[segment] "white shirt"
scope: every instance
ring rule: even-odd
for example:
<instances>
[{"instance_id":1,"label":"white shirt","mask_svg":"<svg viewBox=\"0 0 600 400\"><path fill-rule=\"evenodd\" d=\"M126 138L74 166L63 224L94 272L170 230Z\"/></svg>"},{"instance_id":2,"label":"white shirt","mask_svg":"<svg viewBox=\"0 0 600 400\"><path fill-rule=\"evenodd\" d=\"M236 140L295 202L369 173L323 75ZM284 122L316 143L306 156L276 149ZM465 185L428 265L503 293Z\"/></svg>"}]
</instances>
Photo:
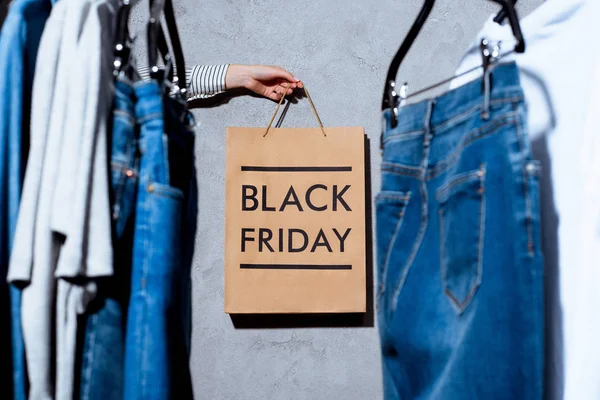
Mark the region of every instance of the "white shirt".
<instances>
[{"instance_id":1,"label":"white shirt","mask_svg":"<svg viewBox=\"0 0 600 400\"><path fill-rule=\"evenodd\" d=\"M528 109L527 127L532 146L533 157L541 161L543 170L540 184L542 231L542 247L544 255L546 303L546 389L549 399L583 400L600 400L600 208L600 117L600 60L594 40L600 36L600 2L596 0L549 0L521 21L527 48L525 53L508 56L501 61L516 60ZM502 42L502 53L515 47L510 25L499 26L490 17L457 71L458 74L482 63L478 48L481 38ZM454 80L451 86L455 87L475 78L473 74Z\"/></svg>"},{"instance_id":2,"label":"white shirt","mask_svg":"<svg viewBox=\"0 0 600 400\"><path fill-rule=\"evenodd\" d=\"M60 162L52 205L52 230L63 234L66 238L61 249L55 274L58 279L57 289L56 352L56 399L72 399L76 373L77 335L79 315L85 312L88 304L96 295L96 285L94 281L76 283L63 278L112 276L113 272L113 261L109 191L108 150L108 131L114 92L112 70L114 25L120 0L83 0L90 1L88 14L84 16L80 37L75 36L77 69L73 71L68 89L69 95L65 126L62 142ZM60 0L71 2L68 7L78 7L82 0Z\"/></svg>"},{"instance_id":3,"label":"white shirt","mask_svg":"<svg viewBox=\"0 0 600 400\"><path fill-rule=\"evenodd\" d=\"M30 388L29 399L72 398L75 369L77 320L95 294L95 284L78 285L61 278L110 276L113 270L109 199L107 131L113 97L112 84L112 28L116 8L115 0L63 0L56 4L47 22L39 48L39 56L34 79L31 130L31 146L8 275L8 281L25 283L21 303L22 323ZM195 66L187 70L188 100L207 97L224 91L228 65ZM56 337L56 359L52 356ZM56 382L51 374L56 370Z\"/></svg>"},{"instance_id":4,"label":"white shirt","mask_svg":"<svg viewBox=\"0 0 600 400\"><path fill-rule=\"evenodd\" d=\"M74 61L72 57L76 44L65 32L79 30L77 14L84 13L84 9L68 10L69 1L58 2L54 7L44 29L39 48L38 61L35 72L32 103L31 144L22 197L9 269L8 278L11 282L22 281L28 284L22 291L21 314L27 369L30 386L29 400L45 400L54 398L53 364L52 349L54 306L54 269L60 244L50 229L51 205L60 149L67 98L66 90L70 67Z\"/></svg>"}]
</instances>

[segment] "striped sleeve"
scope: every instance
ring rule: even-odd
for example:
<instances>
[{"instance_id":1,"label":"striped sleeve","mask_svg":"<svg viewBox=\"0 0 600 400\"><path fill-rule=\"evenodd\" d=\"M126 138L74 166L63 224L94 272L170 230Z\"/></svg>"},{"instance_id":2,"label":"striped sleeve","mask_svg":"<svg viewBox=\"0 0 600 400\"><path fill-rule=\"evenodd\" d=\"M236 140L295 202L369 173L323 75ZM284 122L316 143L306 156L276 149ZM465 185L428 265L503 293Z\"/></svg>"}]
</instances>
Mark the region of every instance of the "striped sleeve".
<instances>
[{"instance_id":1,"label":"striped sleeve","mask_svg":"<svg viewBox=\"0 0 600 400\"><path fill-rule=\"evenodd\" d=\"M226 75L230 64L224 64L222 65L196 65L190 68L186 68L186 77L188 92L188 101L205 98L209 98L226 90ZM140 76L141 80L147 80L150 76L150 72L148 66L142 66L137 69Z\"/></svg>"}]
</instances>

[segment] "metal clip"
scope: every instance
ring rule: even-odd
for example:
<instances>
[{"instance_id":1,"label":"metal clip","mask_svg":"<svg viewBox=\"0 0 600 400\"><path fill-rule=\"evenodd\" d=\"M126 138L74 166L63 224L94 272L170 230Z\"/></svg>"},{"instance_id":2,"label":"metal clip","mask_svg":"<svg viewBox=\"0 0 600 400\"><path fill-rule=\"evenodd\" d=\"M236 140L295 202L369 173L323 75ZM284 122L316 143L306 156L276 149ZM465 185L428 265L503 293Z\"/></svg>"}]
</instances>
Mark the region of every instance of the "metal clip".
<instances>
[{"instance_id":1,"label":"metal clip","mask_svg":"<svg viewBox=\"0 0 600 400\"><path fill-rule=\"evenodd\" d=\"M396 92L396 82L392 80L388 82L388 99L387 99L389 107L391 108L392 114L389 128L387 125L387 121L383 120L382 129L380 137L380 152L382 155L383 147L383 136L385 131L391 128L392 129L396 127L398 122L399 107L403 106L406 99L407 98L408 84L407 82L403 83L400 88L399 93Z\"/></svg>"},{"instance_id":2,"label":"metal clip","mask_svg":"<svg viewBox=\"0 0 600 400\"><path fill-rule=\"evenodd\" d=\"M406 82L403 83L400 88L399 93L395 90L396 85L396 81L390 81L389 102L392 109L393 116L391 128L395 128L397 126L399 111L398 112L399 107L403 106L407 97L408 87L408 83Z\"/></svg>"},{"instance_id":3,"label":"metal clip","mask_svg":"<svg viewBox=\"0 0 600 400\"><path fill-rule=\"evenodd\" d=\"M484 102L482 114L482 119L488 119L489 117L490 96L492 89L491 65L497 60L500 54L500 47L498 43L491 47L488 40L484 38L480 43L480 48L482 59L483 74L482 87L482 92L484 96Z\"/></svg>"}]
</instances>

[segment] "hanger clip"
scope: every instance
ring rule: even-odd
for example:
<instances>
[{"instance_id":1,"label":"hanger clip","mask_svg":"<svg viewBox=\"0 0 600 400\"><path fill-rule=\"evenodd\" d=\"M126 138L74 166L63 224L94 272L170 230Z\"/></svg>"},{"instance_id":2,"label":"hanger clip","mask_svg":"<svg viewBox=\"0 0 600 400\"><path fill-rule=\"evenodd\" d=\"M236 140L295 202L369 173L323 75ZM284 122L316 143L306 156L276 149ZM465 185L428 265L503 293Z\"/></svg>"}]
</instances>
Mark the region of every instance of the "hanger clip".
<instances>
[{"instance_id":1,"label":"hanger clip","mask_svg":"<svg viewBox=\"0 0 600 400\"><path fill-rule=\"evenodd\" d=\"M395 128L397 125L398 111L399 107L403 106L407 97L408 87L408 83L404 82L400 87L399 92L396 91L396 82L392 80L387 84L389 85L388 92L388 104L392 111L391 128Z\"/></svg>"},{"instance_id":2,"label":"hanger clip","mask_svg":"<svg viewBox=\"0 0 600 400\"><path fill-rule=\"evenodd\" d=\"M480 43L480 48L482 59L482 65L483 69L484 81L482 85L482 91L486 91L486 80L488 80L489 86L487 90L491 91L491 66L499 59L500 55L500 46L498 41L492 45L490 43L487 39L483 38Z\"/></svg>"},{"instance_id":3,"label":"hanger clip","mask_svg":"<svg viewBox=\"0 0 600 400\"><path fill-rule=\"evenodd\" d=\"M483 74L482 85L482 92L484 97L484 101L482 113L482 118L486 120L489 118L490 99L492 88L492 75L491 77L492 70L491 66L497 61L500 55L500 48L499 43L495 43L492 47L487 39L483 38L480 43L480 48L482 59Z\"/></svg>"}]
</instances>

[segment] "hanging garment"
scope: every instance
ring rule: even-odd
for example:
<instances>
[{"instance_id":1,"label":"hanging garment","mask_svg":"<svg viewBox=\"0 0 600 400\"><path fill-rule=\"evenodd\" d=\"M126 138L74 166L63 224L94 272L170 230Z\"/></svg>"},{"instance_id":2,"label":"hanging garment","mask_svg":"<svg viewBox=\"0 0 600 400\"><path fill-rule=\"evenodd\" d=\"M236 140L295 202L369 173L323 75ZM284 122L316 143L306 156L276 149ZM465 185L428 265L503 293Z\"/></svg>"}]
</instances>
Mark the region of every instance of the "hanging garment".
<instances>
[{"instance_id":1,"label":"hanging garment","mask_svg":"<svg viewBox=\"0 0 600 400\"><path fill-rule=\"evenodd\" d=\"M30 150L12 251L8 276L10 282L26 285L22 291L21 312L27 371L30 385L28 399L52 399L54 395L53 363L51 342L54 313L53 293L54 289L53 266L55 262L58 245L55 241L49 227L49 209L54 180L54 176L61 140L53 140L49 133L53 119L60 115L59 108L64 108L64 88L66 84L65 74L59 77L61 60L59 56L67 2L59 2L54 6L44 29L39 48L38 59L45 61L36 65L32 98Z\"/></svg>"},{"instance_id":2,"label":"hanging garment","mask_svg":"<svg viewBox=\"0 0 600 400\"><path fill-rule=\"evenodd\" d=\"M133 84L125 79L119 79L116 83L113 116L111 164L112 214L114 245L114 276L98 280L98 294L86 313L85 332L83 338L82 349L80 398L90 400L123 399L126 315L129 296L133 241L133 233L139 164L135 118Z\"/></svg>"},{"instance_id":3,"label":"hanging garment","mask_svg":"<svg viewBox=\"0 0 600 400\"><path fill-rule=\"evenodd\" d=\"M85 331L82 341L82 360L80 394L82 398L90 399L123 398L125 321L130 289L133 237L133 230L139 169L138 140L137 136L139 128L134 111L135 99L133 84L126 79L120 77L116 83L113 117L111 166L111 198L114 252L114 276L97 279L98 291L85 314ZM229 65L213 66L203 66L197 65L187 70L188 101L200 98L207 98L224 91L226 73ZM181 288L177 293L182 297L180 306L173 307L182 311L184 322L189 310L189 297L186 302L185 296L191 290L184 277ZM143 66L138 71L143 80L149 79L149 70ZM186 371L174 375L176 379L185 380ZM190 232L186 237L194 238L194 233ZM190 201L194 201L195 197L190 196ZM183 387L175 383L174 387Z\"/></svg>"},{"instance_id":4,"label":"hanging garment","mask_svg":"<svg viewBox=\"0 0 600 400\"><path fill-rule=\"evenodd\" d=\"M125 400L182 398L180 394L174 395L175 385L174 367L179 363L173 359L183 341L180 305L178 300L181 283L190 272L182 269L182 225L193 166L193 145L194 141L191 117L184 102L164 97L159 82L153 80L136 83L136 117L141 127L139 147L141 156L134 233L131 295L128 312L125 358Z\"/></svg>"},{"instance_id":5,"label":"hanging garment","mask_svg":"<svg viewBox=\"0 0 600 400\"><path fill-rule=\"evenodd\" d=\"M0 202L3 206L0 212L0 315L2 319L0 333L0 352L5 355L2 362L0 385L6 389L5 395L16 400L26 400L27 377L25 368L24 349L20 319L20 292L18 288L8 286L5 279L8 268L9 256L12 246L29 147L30 127L31 94L39 44L43 30L51 9L50 1L28 0L16 0L12 4L0 36L0 90L2 110L0 114ZM11 352L12 346L12 362L7 355Z\"/></svg>"},{"instance_id":6,"label":"hanging garment","mask_svg":"<svg viewBox=\"0 0 600 400\"><path fill-rule=\"evenodd\" d=\"M508 399L523 400L540 399L542 395L543 351L543 262L540 244L538 197L538 165L532 158L525 124L527 116L517 68L513 63L495 68L492 78L487 119L484 112L486 95L482 88L482 80L476 80L436 98L400 108L397 128L383 130L382 188L376 199L379 326L383 357L384 392L386 399ZM391 110L385 110L384 118L390 124Z\"/></svg>"},{"instance_id":7,"label":"hanging garment","mask_svg":"<svg viewBox=\"0 0 600 400\"><path fill-rule=\"evenodd\" d=\"M577 326L586 327L584 331L575 331L578 343L591 345L580 345L575 349L569 349L574 361L570 364L568 386L568 393L573 393L585 400L595 398L600 395L599 382L599 350L596 342L600 336L600 326L597 322L597 317L600 306L600 292L596 284L600 281L600 269L597 264L600 259L600 238L598 224L600 220L600 178L600 143L598 136L600 119L600 67L590 81L592 93L588 104L579 159L579 171L582 175L582 181L587 182L583 188L581 209L585 219L580 226L581 247L579 263L579 273L587 278L577 284L577 293L575 301L583 312L577 314ZM594 65L600 65L600 58L596 58Z\"/></svg>"},{"instance_id":8,"label":"hanging garment","mask_svg":"<svg viewBox=\"0 0 600 400\"><path fill-rule=\"evenodd\" d=\"M600 26L597 21L600 10L600 3L592 0L569 1L549 0L523 19L521 24L527 44L526 53L508 56L507 60L515 60L519 68L528 111L527 127L534 157L542 162L542 173L540 183L541 196L542 240L546 278L546 392L549 399L596 400L600 398L600 332L600 300L596 290L587 287L600 272L598 267L596 253L590 243L600 246L599 220L595 218L598 206L589 202L585 192L598 182L593 173L595 166L584 154L597 148L600 138L597 134L585 141L583 137L587 125L589 130L598 112L591 100L600 88L593 84L600 71L600 60L584 38L600 36ZM511 49L514 44L509 27L496 24L489 18L459 67L458 73L482 63L476 47L484 36L491 42L500 42L501 52ZM456 87L468 80L476 78L476 73L454 80L451 86ZM594 129L600 131L600 123Z\"/></svg>"},{"instance_id":9,"label":"hanging garment","mask_svg":"<svg viewBox=\"0 0 600 400\"><path fill-rule=\"evenodd\" d=\"M75 375L81 373L76 367L78 322L97 292L97 278L113 276L113 256L108 176L108 124L114 93L112 67L115 23L119 0L97 0L88 4L89 10L85 18L77 47L77 69L73 71L71 85L64 132L53 200L51 228L64 236L55 273L57 280L56 366L56 398L72 398L76 382Z\"/></svg>"}]
</instances>

